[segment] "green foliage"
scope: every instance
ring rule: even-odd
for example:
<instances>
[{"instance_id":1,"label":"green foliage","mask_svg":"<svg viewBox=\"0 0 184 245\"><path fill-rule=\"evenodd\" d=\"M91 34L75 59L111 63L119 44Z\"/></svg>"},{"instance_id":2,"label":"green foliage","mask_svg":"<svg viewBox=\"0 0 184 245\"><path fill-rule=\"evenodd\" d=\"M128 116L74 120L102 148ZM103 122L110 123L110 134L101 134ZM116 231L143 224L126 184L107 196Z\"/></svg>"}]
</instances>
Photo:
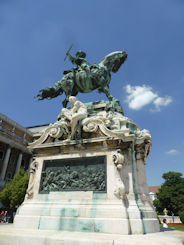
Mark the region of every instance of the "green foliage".
<instances>
[{"instance_id":1,"label":"green foliage","mask_svg":"<svg viewBox=\"0 0 184 245\"><path fill-rule=\"evenodd\" d=\"M0 200L4 206L9 208L10 206L10 200L9 198L11 194L11 187L10 183L7 183L6 187L3 189L4 190L0 192Z\"/></svg>"},{"instance_id":2,"label":"green foliage","mask_svg":"<svg viewBox=\"0 0 184 245\"><path fill-rule=\"evenodd\" d=\"M164 173L162 177L166 180L165 181L161 186L161 187L158 193L156 194L157 198L153 203L156 208L157 212L161 214L165 207L169 212L169 213L173 212L176 215L178 215L179 211L180 211L184 210L184 178L182 178L182 174L181 173L173 172Z\"/></svg>"},{"instance_id":3,"label":"green foliage","mask_svg":"<svg viewBox=\"0 0 184 245\"><path fill-rule=\"evenodd\" d=\"M178 212L181 222L184 223L184 208L181 212L180 210L179 213Z\"/></svg>"},{"instance_id":4,"label":"green foliage","mask_svg":"<svg viewBox=\"0 0 184 245\"><path fill-rule=\"evenodd\" d=\"M0 192L0 200L5 207L10 208L14 208L18 206L23 202L28 184L29 176L28 178L28 173L22 169L20 169L19 173L16 175L14 177L11 182L7 183L6 187L4 188L2 192Z\"/></svg>"},{"instance_id":5,"label":"green foliage","mask_svg":"<svg viewBox=\"0 0 184 245\"><path fill-rule=\"evenodd\" d=\"M167 225L170 227L168 228L172 228L176 230L183 231L184 233L184 226L182 225L172 225L174 224L170 225L171 224Z\"/></svg>"}]
</instances>

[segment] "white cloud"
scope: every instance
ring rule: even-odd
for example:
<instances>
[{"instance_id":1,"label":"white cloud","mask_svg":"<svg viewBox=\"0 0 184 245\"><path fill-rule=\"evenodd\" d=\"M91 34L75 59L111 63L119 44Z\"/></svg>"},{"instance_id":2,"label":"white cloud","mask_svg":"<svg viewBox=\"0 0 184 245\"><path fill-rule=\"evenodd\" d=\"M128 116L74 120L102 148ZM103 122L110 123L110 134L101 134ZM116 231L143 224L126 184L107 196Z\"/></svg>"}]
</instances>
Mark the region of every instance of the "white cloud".
<instances>
[{"instance_id":1,"label":"white cloud","mask_svg":"<svg viewBox=\"0 0 184 245\"><path fill-rule=\"evenodd\" d=\"M128 94L125 101L128 103L129 108L133 109L134 110L139 110L143 108L145 106L149 104L153 104L154 105L154 109L151 110L153 111L160 111L160 107L162 106L166 106L172 102L172 98L169 96L163 97L159 97L157 93L153 92L153 89L149 86L144 85L142 86L136 86L126 85L125 89Z\"/></svg>"},{"instance_id":2,"label":"white cloud","mask_svg":"<svg viewBox=\"0 0 184 245\"><path fill-rule=\"evenodd\" d=\"M158 111L160 111L160 107L162 106L166 106L170 104L172 102L172 98L170 96L167 96L163 97L157 97L153 102L155 106L155 109Z\"/></svg>"},{"instance_id":3,"label":"white cloud","mask_svg":"<svg viewBox=\"0 0 184 245\"><path fill-rule=\"evenodd\" d=\"M145 106L146 105L151 103L157 96L157 95L153 93L151 87L143 85L142 87L140 86L135 86L127 85L125 88L127 93L129 94L126 99L126 101L128 104L129 108L136 110L138 110Z\"/></svg>"},{"instance_id":4,"label":"white cloud","mask_svg":"<svg viewBox=\"0 0 184 245\"><path fill-rule=\"evenodd\" d=\"M173 155L177 155L179 153L178 150L174 149L172 149L167 152L166 153L166 154Z\"/></svg>"}]
</instances>

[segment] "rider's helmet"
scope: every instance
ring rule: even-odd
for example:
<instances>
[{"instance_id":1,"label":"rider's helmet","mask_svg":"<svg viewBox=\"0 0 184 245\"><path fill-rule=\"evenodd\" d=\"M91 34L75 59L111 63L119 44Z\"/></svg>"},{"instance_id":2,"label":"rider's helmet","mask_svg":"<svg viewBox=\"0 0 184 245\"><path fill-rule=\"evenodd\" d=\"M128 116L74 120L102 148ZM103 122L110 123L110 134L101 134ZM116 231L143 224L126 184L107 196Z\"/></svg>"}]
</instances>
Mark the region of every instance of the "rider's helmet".
<instances>
[{"instance_id":1,"label":"rider's helmet","mask_svg":"<svg viewBox=\"0 0 184 245\"><path fill-rule=\"evenodd\" d=\"M81 58L85 58L86 57L86 53L81 50L80 50L76 52L76 57Z\"/></svg>"}]
</instances>

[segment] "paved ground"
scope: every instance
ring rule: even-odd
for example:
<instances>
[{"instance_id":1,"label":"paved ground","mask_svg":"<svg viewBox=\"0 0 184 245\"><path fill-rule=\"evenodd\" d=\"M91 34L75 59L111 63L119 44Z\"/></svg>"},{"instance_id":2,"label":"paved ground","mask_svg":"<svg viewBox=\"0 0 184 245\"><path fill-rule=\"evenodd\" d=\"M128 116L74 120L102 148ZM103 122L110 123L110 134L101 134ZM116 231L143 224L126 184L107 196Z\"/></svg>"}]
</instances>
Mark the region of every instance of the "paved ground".
<instances>
[{"instance_id":1,"label":"paved ground","mask_svg":"<svg viewBox=\"0 0 184 245\"><path fill-rule=\"evenodd\" d=\"M87 233L62 231L40 230L31 230L15 229L12 224L0 224L0 245L34 245L32 244L39 245L184 245L184 232L173 230L167 230L165 229L158 233L152 233L144 235L121 235L113 234Z\"/></svg>"}]
</instances>

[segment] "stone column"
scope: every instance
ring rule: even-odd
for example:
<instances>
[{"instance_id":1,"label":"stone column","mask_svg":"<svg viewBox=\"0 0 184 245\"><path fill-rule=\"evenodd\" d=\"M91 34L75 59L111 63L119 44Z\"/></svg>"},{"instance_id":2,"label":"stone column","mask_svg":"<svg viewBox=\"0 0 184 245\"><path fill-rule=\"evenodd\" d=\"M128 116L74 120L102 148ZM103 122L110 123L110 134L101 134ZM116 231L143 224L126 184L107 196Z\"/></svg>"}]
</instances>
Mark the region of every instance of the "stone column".
<instances>
[{"instance_id":1,"label":"stone column","mask_svg":"<svg viewBox=\"0 0 184 245\"><path fill-rule=\"evenodd\" d=\"M22 158L23 155L20 151L18 158L16 169L15 173L16 175L19 171L21 166Z\"/></svg>"},{"instance_id":2,"label":"stone column","mask_svg":"<svg viewBox=\"0 0 184 245\"><path fill-rule=\"evenodd\" d=\"M2 180L3 181L5 177L6 172L8 165L9 160L11 151L11 147L9 146L8 145L8 149L7 149L5 157L3 163L2 170L0 176L0 180Z\"/></svg>"}]
</instances>

